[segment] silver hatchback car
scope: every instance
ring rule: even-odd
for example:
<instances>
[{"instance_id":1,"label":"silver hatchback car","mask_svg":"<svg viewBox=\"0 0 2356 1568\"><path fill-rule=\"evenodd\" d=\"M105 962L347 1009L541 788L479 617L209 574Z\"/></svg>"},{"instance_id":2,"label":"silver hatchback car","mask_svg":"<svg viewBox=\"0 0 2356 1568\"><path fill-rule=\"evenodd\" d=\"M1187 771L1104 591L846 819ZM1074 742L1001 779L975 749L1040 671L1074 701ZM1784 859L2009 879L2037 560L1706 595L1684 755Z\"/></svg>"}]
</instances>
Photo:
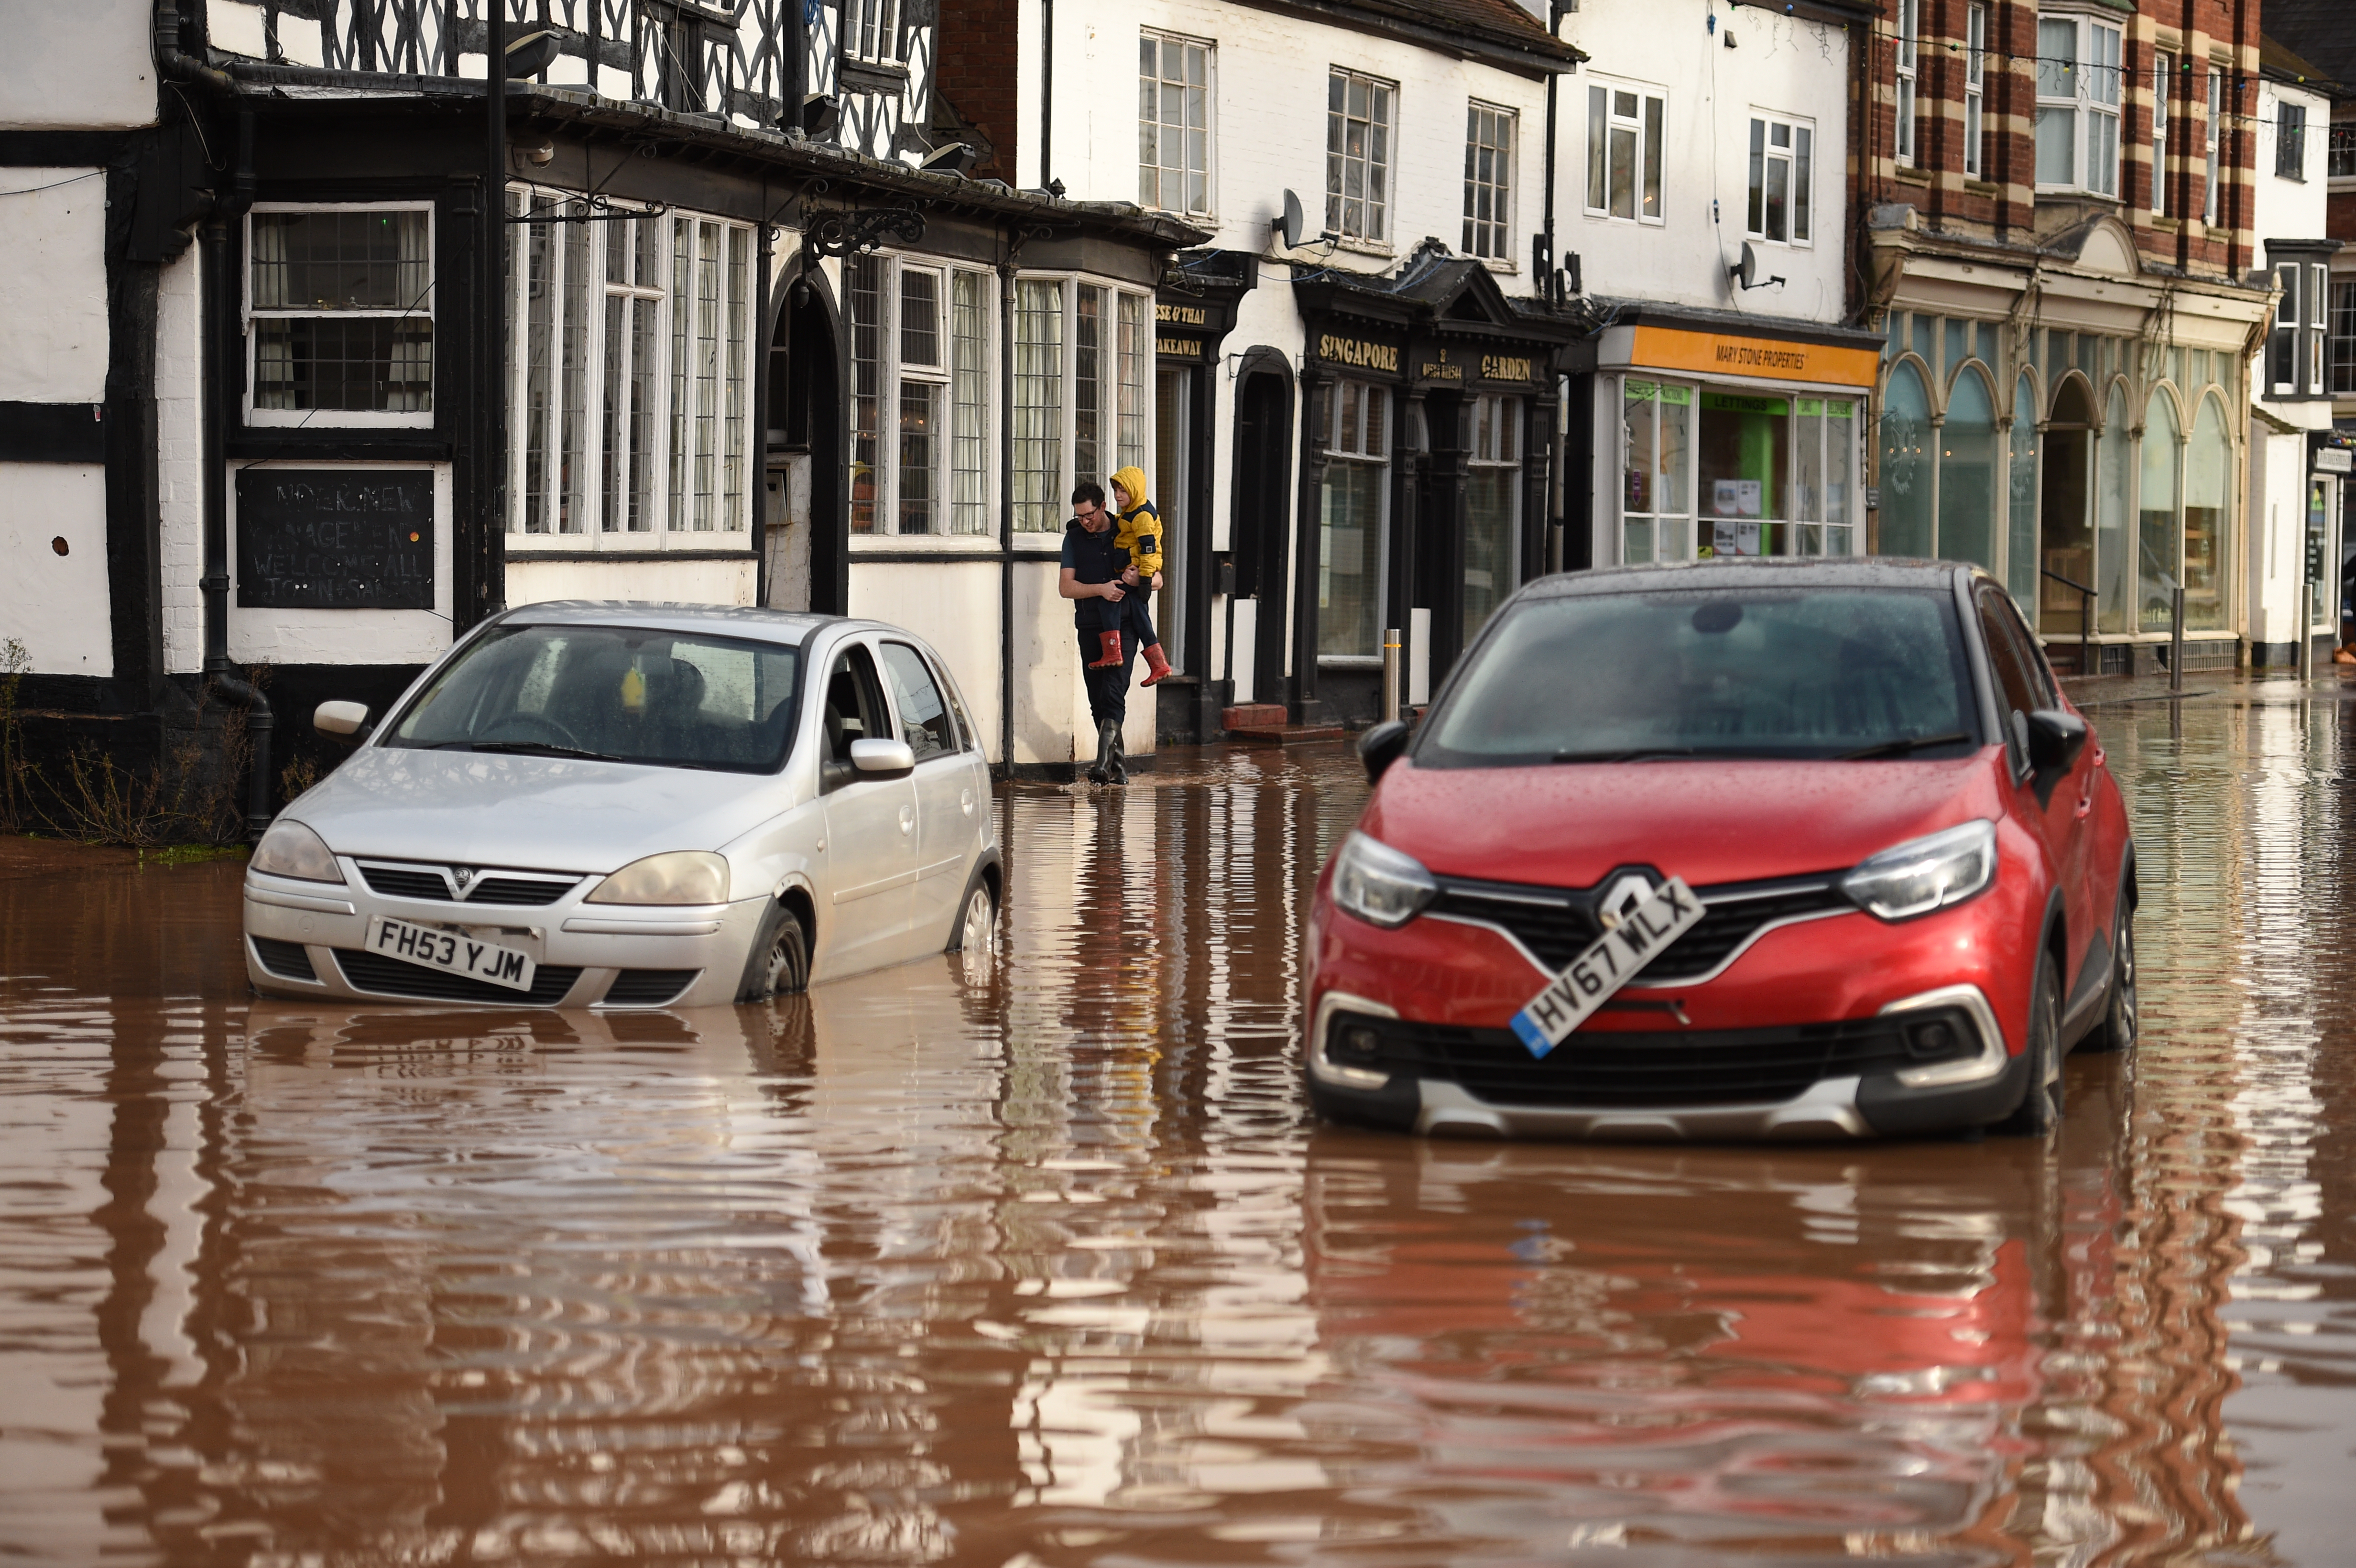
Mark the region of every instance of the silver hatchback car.
<instances>
[{"instance_id":1,"label":"silver hatchback car","mask_svg":"<svg viewBox=\"0 0 2356 1568\"><path fill-rule=\"evenodd\" d=\"M982 743L955 682L934 652L911 634L873 622L698 605L552 603L511 609L479 626L415 683L381 723L353 703L321 704L315 725L358 740L354 756L282 813L257 847L244 880L244 926L251 983L266 995L533 1006L664 1007L745 1001L946 949L986 955L993 944L1002 865Z\"/></svg>"}]
</instances>

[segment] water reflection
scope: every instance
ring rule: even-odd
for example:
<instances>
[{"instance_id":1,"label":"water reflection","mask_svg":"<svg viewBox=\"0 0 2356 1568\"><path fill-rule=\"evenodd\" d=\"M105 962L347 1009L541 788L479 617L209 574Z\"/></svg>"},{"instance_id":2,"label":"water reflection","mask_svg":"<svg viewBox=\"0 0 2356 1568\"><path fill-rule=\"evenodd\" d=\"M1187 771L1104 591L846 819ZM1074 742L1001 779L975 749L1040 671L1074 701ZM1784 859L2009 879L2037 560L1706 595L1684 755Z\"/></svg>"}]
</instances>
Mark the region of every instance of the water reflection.
<instances>
[{"instance_id":1,"label":"water reflection","mask_svg":"<svg viewBox=\"0 0 2356 1568\"><path fill-rule=\"evenodd\" d=\"M1502 1147L1417 1143L1306 1124L1293 1079L1303 893L1364 795L1346 752L1216 754L1121 793L1016 787L1001 795L1013 890L1003 962L974 975L945 957L764 1008L633 1016L317 1008L248 997L235 954L236 869L0 847L0 1549L36 1559L239 1563L510 1561L959 1563L1890 1560L1948 1563L2332 1561L2351 1430L2349 1083L2340 758L2347 709L2250 686L2211 699L2097 711L2137 814L2148 1036L2136 1062L2074 1062L2070 1122L2051 1150L2004 1140L1794 1150Z\"/></svg>"}]
</instances>

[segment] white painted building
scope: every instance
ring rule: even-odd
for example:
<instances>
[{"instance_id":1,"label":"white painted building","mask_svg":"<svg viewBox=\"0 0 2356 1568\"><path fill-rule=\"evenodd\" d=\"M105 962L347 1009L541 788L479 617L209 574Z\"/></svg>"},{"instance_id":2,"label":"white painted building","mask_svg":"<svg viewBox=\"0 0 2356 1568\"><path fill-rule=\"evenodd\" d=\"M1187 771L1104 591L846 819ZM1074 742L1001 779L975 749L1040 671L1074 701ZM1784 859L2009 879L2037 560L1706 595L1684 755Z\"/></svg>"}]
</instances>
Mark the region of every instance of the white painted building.
<instances>
[{"instance_id":1,"label":"white painted building","mask_svg":"<svg viewBox=\"0 0 2356 1568\"><path fill-rule=\"evenodd\" d=\"M2348 443L2334 437L2329 348L2332 260L2341 242L2329 238L2326 144L2331 104L2320 88L2300 85L2319 73L2269 40L2261 47L2262 72L2255 105L2254 231L2256 243L2276 291L2274 314L2248 366L2251 409L2248 477L2247 640L2254 667L2293 665L2302 640L2327 656L2339 634L2341 501L2352 456Z\"/></svg>"},{"instance_id":2,"label":"white painted building","mask_svg":"<svg viewBox=\"0 0 2356 1568\"><path fill-rule=\"evenodd\" d=\"M1842 325L1848 301L1851 51L1869 11L1854 5L1798 5L1788 9L1600 0L1566 19L1566 35L1590 58L1566 103L1559 246L1578 256L1587 292L1602 314L1583 415L1591 504L1569 559L1601 565L1729 555L1863 554L1863 448L1879 338Z\"/></svg>"},{"instance_id":3,"label":"white painted building","mask_svg":"<svg viewBox=\"0 0 2356 1568\"><path fill-rule=\"evenodd\" d=\"M139 772L164 757L209 698L279 720L279 745L309 748L308 711L327 696L383 705L456 636L500 605L570 597L779 604L890 619L923 631L949 660L993 762L1067 773L1087 721L1066 607L1016 519L1098 468L1078 438L1101 415L1108 446L1151 461L1151 293L1169 256L1205 230L1124 202L1078 203L964 177L972 155L936 85L931 14L883 0L745 0L730 9L640 0L504 0L510 52L492 281L485 280L487 0L389 6L348 0L0 0L0 623L31 661L21 701L46 712L39 745L98 745ZM1133 329L1085 364L1084 339L1118 320ZM1150 699L1130 740L1150 753L1155 733ZM267 665L266 699L241 672Z\"/></svg>"},{"instance_id":4,"label":"white painted building","mask_svg":"<svg viewBox=\"0 0 2356 1568\"><path fill-rule=\"evenodd\" d=\"M1148 471L1171 542L1159 624L1182 677L1160 689L1165 733L1211 733L1226 701L1283 703L1292 718L1363 721L1376 715L1384 630L1406 633L1412 699L1430 688L1504 595L1549 564L1558 507L1550 487L1558 354L1584 326L1576 309L1550 304L1544 229L1547 84L1579 58L1509 0L1440 0L1419 10L1341 0L1307 8L1212 0L1114 0L1088 7L948 0L942 25L966 45L944 63L944 87L992 149L980 171L1029 188L1056 182L1076 199L1130 200L1211 231L1160 281ZM1290 244L1282 226L1289 197L1302 216Z\"/></svg>"}]
</instances>

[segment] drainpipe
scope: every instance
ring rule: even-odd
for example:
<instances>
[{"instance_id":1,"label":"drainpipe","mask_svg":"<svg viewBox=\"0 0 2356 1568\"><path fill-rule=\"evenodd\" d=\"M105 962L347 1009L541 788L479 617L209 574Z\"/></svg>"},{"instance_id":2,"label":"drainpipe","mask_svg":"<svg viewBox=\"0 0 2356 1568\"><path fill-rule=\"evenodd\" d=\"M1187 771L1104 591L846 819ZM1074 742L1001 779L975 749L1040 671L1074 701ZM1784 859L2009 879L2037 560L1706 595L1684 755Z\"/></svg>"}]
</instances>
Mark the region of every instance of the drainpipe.
<instances>
[{"instance_id":1,"label":"drainpipe","mask_svg":"<svg viewBox=\"0 0 2356 1568\"><path fill-rule=\"evenodd\" d=\"M1001 556L1000 659L1001 733L1002 777L1014 778L1014 725L1013 625L1014 525L1012 492L1013 319L1016 286L1013 255L1020 251L1021 241L1016 240L997 269L1000 286L1000 389L1001 411L999 468L1001 475Z\"/></svg>"},{"instance_id":2,"label":"drainpipe","mask_svg":"<svg viewBox=\"0 0 2356 1568\"><path fill-rule=\"evenodd\" d=\"M1534 280L1544 300L1556 306L1562 303L1557 283L1558 261L1556 247L1556 187L1558 176L1558 109L1559 72L1549 72L1547 82L1543 235L1544 257ZM1548 23L1550 37L1558 38L1561 21L1572 7L1572 0L1551 0Z\"/></svg>"},{"instance_id":3,"label":"drainpipe","mask_svg":"<svg viewBox=\"0 0 2356 1568\"><path fill-rule=\"evenodd\" d=\"M274 714L262 692L237 674L228 654L228 601L230 576L225 453L229 411L224 388L234 351L229 316L237 300L229 282L230 229L252 208L255 187L252 160L254 121L252 110L239 111L237 158L225 188L217 184L214 203L200 229L202 334L200 353L203 571L199 583L203 598L203 670L215 692L244 709L252 756L247 826L250 839L257 842L272 820L271 763Z\"/></svg>"},{"instance_id":4,"label":"drainpipe","mask_svg":"<svg viewBox=\"0 0 2356 1568\"><path fill-rule=\"evenodd\" d=\"M1052 141L1055 53L1054 37L1055 13L1054 0L1041 0L1042 29L1039 176L1039 189L1047 189L1052 184Z\"/></svg>"}]
</instances>

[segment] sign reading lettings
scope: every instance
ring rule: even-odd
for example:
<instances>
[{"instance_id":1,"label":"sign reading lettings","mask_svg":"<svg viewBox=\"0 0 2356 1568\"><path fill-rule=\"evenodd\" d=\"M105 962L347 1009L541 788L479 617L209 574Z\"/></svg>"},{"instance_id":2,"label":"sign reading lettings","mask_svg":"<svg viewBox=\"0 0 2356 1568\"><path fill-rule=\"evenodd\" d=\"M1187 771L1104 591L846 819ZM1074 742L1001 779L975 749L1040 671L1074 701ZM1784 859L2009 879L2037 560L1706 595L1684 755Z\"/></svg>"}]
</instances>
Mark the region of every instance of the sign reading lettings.
<instances>
[{"instance_id":1,"label":"sign reading lettings","mask_svg":"<svg viewBox=\"0 0 2356 1568\"><path fill-rule=\"evenodd\" d=\"M1872 386L1879 361L1879 351L1870 347L1851 347L1641 325L1635 327L1632 364L1648 368L1686 371L1714 377L1734 377L1863 388Z\"/></svg>"}]
</instances>

